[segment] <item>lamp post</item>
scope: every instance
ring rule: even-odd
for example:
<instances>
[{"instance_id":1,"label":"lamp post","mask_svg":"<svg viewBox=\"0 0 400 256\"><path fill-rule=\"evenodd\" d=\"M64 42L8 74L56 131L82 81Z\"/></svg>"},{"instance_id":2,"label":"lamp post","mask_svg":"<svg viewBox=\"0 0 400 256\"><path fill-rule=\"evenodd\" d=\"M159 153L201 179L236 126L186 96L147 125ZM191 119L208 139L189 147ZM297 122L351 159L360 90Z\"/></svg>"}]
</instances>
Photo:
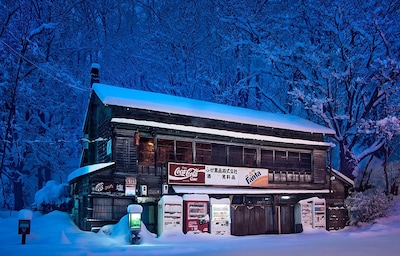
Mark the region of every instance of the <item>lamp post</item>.
<instances>
[{"instance_id":1,"label":"lamp post","mask_svg":"<svg viewBox=\"0 0 400 256\"><path fill-rule=\"evenodd\" d=\"M130 239L132 244L138 244L140 243L142 238L139 235L139 234L141 230L141 214L143 211L143 207L140 205L136 204L132 204L127 207L128 217L128 226L130 230Z\"/></svg>"}]
</instances>

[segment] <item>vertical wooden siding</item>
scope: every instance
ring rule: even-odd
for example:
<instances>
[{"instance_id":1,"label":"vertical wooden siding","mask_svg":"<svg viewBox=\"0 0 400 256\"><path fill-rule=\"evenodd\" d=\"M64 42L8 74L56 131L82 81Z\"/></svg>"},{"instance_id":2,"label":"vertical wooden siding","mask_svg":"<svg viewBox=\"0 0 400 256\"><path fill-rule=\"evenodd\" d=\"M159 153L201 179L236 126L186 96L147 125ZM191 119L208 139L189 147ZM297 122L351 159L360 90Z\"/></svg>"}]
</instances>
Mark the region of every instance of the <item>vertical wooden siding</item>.
<instances>
[{"instance_id":1,"label":"vertical wooden siding","mask_svg":"<svg viewBox=\"0 0 400 256\"><path fill-rule=\"evenodd\" d=\"M134 143L134 138L132 137L116 137L115 140L115 158L116 168L117 172L134 173L138 173L138 148Z\"/></svg>"}]
</instances>

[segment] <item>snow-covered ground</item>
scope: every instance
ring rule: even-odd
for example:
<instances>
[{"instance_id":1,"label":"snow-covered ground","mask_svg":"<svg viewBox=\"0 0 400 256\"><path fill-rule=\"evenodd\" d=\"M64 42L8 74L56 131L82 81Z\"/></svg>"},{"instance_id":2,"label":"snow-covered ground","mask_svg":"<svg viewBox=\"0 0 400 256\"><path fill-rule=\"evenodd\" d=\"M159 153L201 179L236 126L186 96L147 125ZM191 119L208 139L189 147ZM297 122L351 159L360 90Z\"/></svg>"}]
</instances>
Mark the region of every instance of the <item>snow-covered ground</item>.
<instances>
[{"instance_id":1,"label":"snow-covered ground","mask_svg":"<svg viewBox=\"0 0 400 256\"><path fill-rule=\"evenodd\" d=\"M281 256L290 255L338 255L343 256L347 255L382 256L400 255L400 196L397 197L388 217L379 219L371 224L366 224L360 227L349 227L343 230L331 232L323 231L317 231L285 235L263 235L239 237L231 236L217 236L208 234L194 235L179 235L164 237L158 237L142 229L143 242L139 245L131 245L128 239L127 216L123 217L118 224L106 226L98 233L86 232L79 230L65 213L59 212L54 212L44 215L35 212L32 219L31 234L27 235L25 245L21 245L21 235L17 234L18 213L0 212L0 252L4 255L129 255L234 255L277 255Z\"/></svg>"}]
</instances>

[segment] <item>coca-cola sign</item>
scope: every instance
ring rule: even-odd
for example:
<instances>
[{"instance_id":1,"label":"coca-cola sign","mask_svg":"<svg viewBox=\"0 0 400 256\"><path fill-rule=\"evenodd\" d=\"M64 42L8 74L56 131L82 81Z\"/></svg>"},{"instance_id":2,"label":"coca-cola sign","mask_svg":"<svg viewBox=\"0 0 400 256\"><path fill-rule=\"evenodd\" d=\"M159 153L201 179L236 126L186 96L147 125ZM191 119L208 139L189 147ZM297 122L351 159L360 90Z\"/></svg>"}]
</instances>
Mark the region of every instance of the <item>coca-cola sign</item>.
<instances>
[{"instance_id":1,"label":"coca-cola sign","mask_svg":"<svg viewBox=\"0 0 400 256\"><path fill-rule=\"evenodd\" d=\"M168 176L169 184L205 184L205 166L203 165L185 164L169 163L169 174Z\"/></svg>"}]
</instances>

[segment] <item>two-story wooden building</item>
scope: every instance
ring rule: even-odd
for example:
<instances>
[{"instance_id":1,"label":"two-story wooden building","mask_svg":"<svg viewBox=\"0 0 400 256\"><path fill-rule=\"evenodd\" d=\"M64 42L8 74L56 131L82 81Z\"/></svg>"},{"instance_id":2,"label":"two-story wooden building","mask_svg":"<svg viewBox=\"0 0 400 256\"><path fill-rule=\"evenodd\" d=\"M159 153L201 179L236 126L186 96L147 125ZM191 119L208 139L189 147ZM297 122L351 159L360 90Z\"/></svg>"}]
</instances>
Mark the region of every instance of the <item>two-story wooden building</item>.
<instances>
[{"instance_id":1,"label":"two-story wooden building","mask_svg":"<svg viewBox=\"0 0 400 256\"><path fill-rule=\"evenodd\" d=\"M69 175L69 180L73 199L72 218L82 230L90 230L103 225L117 222L126 212L126 206L132 203L139 203L144 207L143 220L149 230L155 232L157 228L157 203L163 194L205 194L217 198L230 198L232 214L231 234L236 235L295 232L294 207L299 200L312 197L326 198L327 206L327 229L336 229L344 226L343 203L352 182L339 173L327 168L327 157L331 144L323 139L334 134L333 130L295 116L270 113L173 96L94 83L84 126L85 143L80 168ZM185 168L191 165L204 165L208 170L204 179L193 181L189 172L176 172L176 166ZM265 181L257 184L236 183L235 179L246 176L252 169L261 171Z\"/></svg>"}]
</instances>

